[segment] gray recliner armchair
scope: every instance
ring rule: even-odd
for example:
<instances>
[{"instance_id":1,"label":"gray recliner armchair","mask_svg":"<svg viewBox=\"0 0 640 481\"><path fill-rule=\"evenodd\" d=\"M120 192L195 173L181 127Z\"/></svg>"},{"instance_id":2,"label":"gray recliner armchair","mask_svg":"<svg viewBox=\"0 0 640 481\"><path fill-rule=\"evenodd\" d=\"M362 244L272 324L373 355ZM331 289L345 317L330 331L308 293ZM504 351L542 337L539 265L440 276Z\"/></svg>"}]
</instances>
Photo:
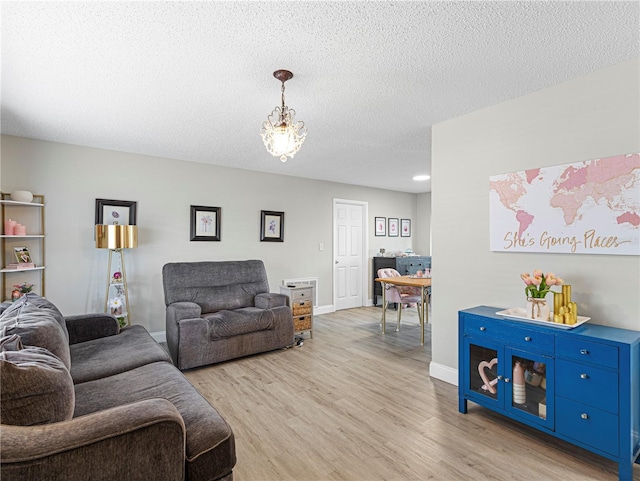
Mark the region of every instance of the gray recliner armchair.
<instances>
[{"instance_id":1,"label":"gray recliner armchair","mask_svg":"<svg viewBox=\"0 0 640 481\"><path fill-rule=\"evenodd\" d=\"M264 263L259 260L241 261L217 261L170 263L165 265L162 270L166 313L166 335L168 348L174 363L179 369L184 370L290 346L294 344L294 326L291 309L287 305L286 296L270 292Z\"/></svg>"}]
</instances>

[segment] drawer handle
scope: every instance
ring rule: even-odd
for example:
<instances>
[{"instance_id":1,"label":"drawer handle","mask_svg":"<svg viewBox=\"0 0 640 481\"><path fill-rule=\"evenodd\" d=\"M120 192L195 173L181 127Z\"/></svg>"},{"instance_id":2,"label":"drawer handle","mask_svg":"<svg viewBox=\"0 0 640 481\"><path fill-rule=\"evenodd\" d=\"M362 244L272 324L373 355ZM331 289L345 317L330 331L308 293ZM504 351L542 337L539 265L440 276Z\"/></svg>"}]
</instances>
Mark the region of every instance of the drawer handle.
<instances>
[{"instance_id":1,"label":"drawer handle","mask_svg":"<svg viewBox=\"0 0 640 481\"><path fill-rule=\"evenodd\" d=\"M582 419L586 419L585 420L589 418L589 417L587 413L582 413L581 416Z\"/></svg>"},{"instance_id":2,"label":"drawer handle","mask_svg":"<svg viewBox=\"0 0 640 481\"><path fill-rule=\"evenodd\" d=\"M502 375L498 375L497 378L499 380L503 380L503 376Z\"/></svg>"},{"instance_id":3,"label":"drawer handle","mask_svg":"<svg viewBox=\"0 0 640 481\"><path fill-rule=\"evenodd\" d=\"M580 376L581 379L588 379L589 376L585 373L581 373Z\"/></svg>"},{"instance_id":4,"label":"drawer handle","mask_svg":"<svg viewBox=\"0 0 640 481\"><path fill-rule=\"evenodd\" d=\"M510 378L504 378L504 382L506 383L510 383L511 382Z\"/></svg>"},{"instance_id":5,"label":"drawer handle","mask_svg":"<svg viewBox=\"0 0 640 481\"><path fill-rule=\"evenodd\" d=\"M525 336L524 339L525 341L530 342L532 340L530 336Z\"/></svg>"},{"instance_id":6,"label":"drawer handle","mask_svg":"<svg viewBox=\"0 0 640 481\"><path fill-rule=\"evenodd\" d=\"M486 327L482 326L480 327L480 331L486 331Z\"/></svg>"},{"instance_id":7,"label":"drawer handle","mask_svg":"<svg viewBox=\"0 0 640 481\"><path fill-rule=\"evenodd\" d=\"M585 355L589 354L589 351L586 349L580 349L580 354Z\"/></svg>"}]
</instances>

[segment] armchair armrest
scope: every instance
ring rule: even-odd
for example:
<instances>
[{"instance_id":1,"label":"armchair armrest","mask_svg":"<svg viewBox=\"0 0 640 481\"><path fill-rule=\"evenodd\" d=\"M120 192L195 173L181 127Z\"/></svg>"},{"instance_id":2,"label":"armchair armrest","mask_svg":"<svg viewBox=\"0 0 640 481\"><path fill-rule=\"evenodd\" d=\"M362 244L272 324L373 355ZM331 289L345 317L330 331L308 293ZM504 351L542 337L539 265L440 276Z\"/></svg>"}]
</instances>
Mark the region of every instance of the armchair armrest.
<instances>
[{"instance_id":1,"label":"armchair armrest","mask_svg":"<svg viewBox=\"0 0 640 481\"><path fill-rule=\"evenodd\" d=\"M2 479L25 481L31 479L103 480L126 479L131 478L131 469L139 470L145 479L183 479L185 452L185 428L183 419L173 404L166 399L150 399L75 418L65 422L34 426L17 426L1 425L0 448L2 456L1 473Z\"/></svg>"},{"instance_id":2,"label":"armchair armrest","mask_svg":"<svg viewBox=\"0 0 640 481\"><path fill-rule=\"evenodd\" d=\"M74 344L104 337L115 335L119 333L120 329L118 321L111 315L100 313L95 314L85 314L65 317L66 326L69 333L69 343Z\"/></svg>"},{"instance_id":3,"label":"armchair armrest","mask_svg":"<svg viewBox=\"0 0 640 481\"><path fill-rule=\"evenodd\" d=\"M263 309L270 309L276 307L283 306L287 306L287 302L288 298L286 295L277 293L260 293L255 296L255 307Z\"/></svg>"},{"instance_id":4,"label":"armchair armrest","mask_svg":"<svg viewBox=\"0 0 640 481\"><path fill-rule=\"evenodd\" d=\"M202 313L201 306L193 302L182 301L169 304L166 312L167 316L167 320L170 320L176 323L183 319L187 319L200 318Z\"/></svg>"}]
</instances>

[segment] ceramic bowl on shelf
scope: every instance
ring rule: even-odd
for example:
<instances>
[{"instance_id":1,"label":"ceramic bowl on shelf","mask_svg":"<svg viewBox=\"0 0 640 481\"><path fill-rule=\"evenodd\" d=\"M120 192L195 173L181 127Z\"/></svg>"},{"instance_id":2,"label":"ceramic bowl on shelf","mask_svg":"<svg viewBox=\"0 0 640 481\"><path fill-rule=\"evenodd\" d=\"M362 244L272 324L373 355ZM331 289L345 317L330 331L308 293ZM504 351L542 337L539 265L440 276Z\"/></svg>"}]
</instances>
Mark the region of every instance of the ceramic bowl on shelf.
<instances>
[{"instance_id":1,"label":"ceramic bowl on shelf","mask_svg":"<svg viewBox=\"0 0 640 481\"><path fill-rule=\"evenodd\" d=\"M33 194L29 191L23 190L17 190L12 192L11 193L11 200L20 202L24 202L28 203L32 202L33 198Z\"/></svg>"}]
</instances>

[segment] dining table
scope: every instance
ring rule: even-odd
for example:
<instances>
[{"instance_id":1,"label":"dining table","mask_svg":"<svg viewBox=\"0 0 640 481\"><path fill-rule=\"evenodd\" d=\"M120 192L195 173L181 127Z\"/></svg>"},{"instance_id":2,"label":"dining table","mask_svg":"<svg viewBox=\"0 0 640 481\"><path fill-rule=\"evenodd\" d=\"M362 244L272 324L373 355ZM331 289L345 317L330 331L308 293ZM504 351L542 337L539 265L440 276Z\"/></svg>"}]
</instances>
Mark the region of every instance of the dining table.
<instances>
[{"instance_id":1,"label":"dining table","mask_svg":"<svg viewBox=\"0 0 640 481\"><path fill-rule=\"evenodd\" d=\"M417 287L421 288L421 307L420 312L421 338L421 345L424 345L425 331L425 325L428 321L428 308L429 296L428 289L431 285L431 277L412 275L399 276L380 278L374 280L383 284L382 293L383 297L382 308L382 318L381 325L383 334L385 333L386 325L386 312L387 308L386 295L386 290L384 284L389 284L403 286ZM398 305L398 309L402 309L402 305Z\"/></svg>"}]
</instances>

